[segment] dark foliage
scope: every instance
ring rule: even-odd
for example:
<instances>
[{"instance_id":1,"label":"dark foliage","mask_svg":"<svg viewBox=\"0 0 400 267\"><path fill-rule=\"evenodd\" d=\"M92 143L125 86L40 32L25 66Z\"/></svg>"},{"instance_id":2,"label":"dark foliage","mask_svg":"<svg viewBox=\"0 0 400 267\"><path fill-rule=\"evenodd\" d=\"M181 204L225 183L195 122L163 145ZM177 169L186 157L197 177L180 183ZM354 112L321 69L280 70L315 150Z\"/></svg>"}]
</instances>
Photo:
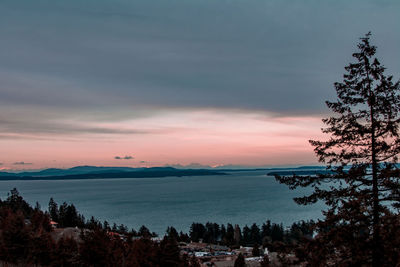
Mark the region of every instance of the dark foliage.
<instances>
[{"instance_id":1,"label":"dark foliage","mask_svg":"<svg viewBox=\"0 0 400 267\"><path fill-rule=\"evenodd\" d=\"M57 242L54 253L57 256L53 258L53 262L52 265L55 266L62 266L67 267L78 266L79 264L79 259L78 246L77 241L71 238L62 238Z\"/></svg>"},{"instance_id":2,"label":"dark foliage","mask_svg":"<svg viewBox=\"0 0 400 267\"><path fill-rule=\"evenodd\" d=\"M274 243L279 242L286 244L296 244L301 242L306 238L311 238L313 234L314 221L306 221L294 222L288 230L284 230L283 225L272 223L268 221L261 226L261 230L257 224L253 224L250 229L247 225L241 229L238 225L232 226L232 224L227 224L227 227L213 223L207 223L206 226L200 223L193 223L190 229L190 241L197 242L201 240L207 243L219 244L234 248L239 244L251 247L257 244L261 244L265 247L267 247L273 251L276 246L273 246ZM170 226L167 230L167 237L171 229ZM178 238L177 241L185 241ZM218 231L214 229L221 229Z\"/></svg>"},{"instance_id":3,"label":"dark foliage","mask_svg":"<svg viewBox=\"0 0 400 267\"><path fill-rule=\"evenodd\" d=\"M63 203L60 207L52 198L49 203L49 213L42 212L38 205L34 210L19 194L15 188L5 201L0 201L0 263L28 266L32 265L43 266L162 266L199 266L200 263L196 257L189 257L185 254L181 255L178 242L187 242L203 240L206 242L234 247L241 243L254 247L253 254L256 256L261 254L257 241L270 240L266 244L271 251L278 251L286 244L300 241L304 236L310 233L313 222L302 222L293 224L290 230L284 231L282 225L267 222L260 227L254 223L250 228L246 226L243 228L244 236L241 229L238 225L227 224L227 226L209 222L204 225L200 223L192 223L190 236L182 232L178 233L174 227L168 227L164 238L160 243L154 242L150 239L156 235L143 225L138 232L133 230L129 231L123 224L110 226L108 222L101 223L93 217L85 222L83 218L72 204ZM61 236L54 238L69 227L82 224L80 237ZM58 219L61 224L67 228L53 230L50 224L50 216ZM278 242L276 236L284 241Z\"/></svg>"},{"instance_id":4,"label":"dark foliage","mask_svg":"<svg viewBox=\"0 0 400 267\"><path fill-rule=\"evenodd\" d=\"M132 232L127 232L125 225L115 226L116 233L109 231L109 227L105 227L97 220L93 218L86 222L80 221L83 217L78 213L74 206L65 203L58 208L57 204L51 199L49 207L55 217L65 226L74 226L82 224L80 238L62 237L57 240L53 236L53 230L50 224L50 215L41 211L38 207L33 209L19 194L15 188L5 201L0 201L0 264L11 264L19 266L136 266L189 266L189 258L181 256L176 238L179 237L175 229L169 227L169 235L159 244L150 240L153 235L146 227L142 226L138 233L145 237L134 241ZM188 238L185 234L181 233L181 237ZM55 235L63 229L57 229Z\"/></svg>"},{"instance_id":5,"label":"dark foliage","mask_svg":"<svg viewBox=\"0 0 400 267\"><path fill-rule=\"evenodd\" d=\"M240 253L234 263L234 267L244 267L246 266L245 261L243 254Z\"/></svg>"},{"instance_id":6,"label":"dark foliage","mask_svg":"<svg viewBox=\"0 0 400 267\"><path fill-rule=\"evenodd\" d=\"M356 61L345 67L346 72L343 77L343 81L335 83L337 97L336 101L325 103L335 115L323 120L327 127L322 131L330 136L326 141L310 141L320 162L326 163L328 172L310 176L276 177L279 182L286 184L292 189L299 187L310 187L314 189L313 194L295 199L298 204L312 204L319 200L323 201L330 208L324 213L325 219L317 224L318 237L311 239L298 252L298 256L313 265L323 265L332 264L346 266L370 265L375 266L391 266L400 251L397 247L391 245L399 241L384 239L390 236L398 236L397 230L387 223L395 217L399 207L400 171L397 166L397 156L400 151L399 123L400 119L400 82L392 82L393 78L384 74L385 69L375 57L376 47L370 44L370 34L366 34L358 45L358 51L352 55Z\"/></svg>"},{"instance_id":7,"label":"dark foliage","mask_svg":"<svg viewBox=\"0 0 400 267\"><path fill-rule=\"evenodd\" d=\"M162 266L169 267L182 266L184 262L181 258L180 255L180 251L176 240L171 238L165 237L161 242L159 246L160 247L159 252L159 259L161 264L162 262Z\"/></svg>"},{"instance_id":8,"label":"dark foliage","mask_svg":"<svg viewBox=\"0 0 400 267\"><path fill-rule=\"evenodd\" d=\"M197 258L193 255L190 259L189 264L189 266L194 267L199 267L201 266Z\"/></svg>"},{"instance_id":9,"label":"dark foliage","mask_svg":"<svg viewBox=\"0 0 400 267\"><path fill-rule=\"evenodd\" d=\"M21 197L16 189L13 189L7 199L1 203L0 208L0 260L7 263L18 264L23 265L27 263L39 265L49 265L52 261L54 243L50 236L51 227L49 223L50 221L49 217L38 209L34 209Z\"/></svg>"},{"instance_id":10,"label":"dark foliage","mask_svg":"<svg viewBox=\"0 0 400 267\"><path fill-rule=\"evenodd\" d=\"M14 213L18 211L22 213L24 217L30 218L30 217L33 212L33 208L26 202L23 199L16 188L13 188L8 195L8 197L3 203L2 201L2 206L5 206L11 209Z\"/></svg>"},{"instance_id":11,"label":"dark foliage","mask_svg":"<svg viewBox=\"0 0 400 267\"><path fill-rule=\"evenodd\" d=\"M127 259L127 266L144 267L160 266L159 256L160 252L159 253L159 248L155 243L148 239L143 238L138 240L134 241L130 249Z\"/></svg>"}]
</instances>

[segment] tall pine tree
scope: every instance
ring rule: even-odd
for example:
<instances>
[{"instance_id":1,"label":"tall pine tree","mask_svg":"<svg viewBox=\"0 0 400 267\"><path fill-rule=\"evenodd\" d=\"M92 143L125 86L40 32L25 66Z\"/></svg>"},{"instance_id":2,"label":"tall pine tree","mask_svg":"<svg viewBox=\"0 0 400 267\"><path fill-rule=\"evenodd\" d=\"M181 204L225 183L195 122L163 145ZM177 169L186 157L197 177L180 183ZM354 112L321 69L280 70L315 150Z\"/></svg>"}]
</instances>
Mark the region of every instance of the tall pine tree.
<instances>
[{"instance_id":1,"label":"tall pine tree","mask_svg":"<svg viewBox=\"0 0 400 267\"><path fill-rule=\"evenodd\" d=\"M352 55L356 61L345 67L346 72L343 77L343 81L334 83L338 99L325 102L334 115L322 120L326 126L322 131L330 136L326 141L309 140L320 161L326 164L331 173L315 176L275 177L280 182L286 184L292 189L299 187L310 187L314 189L312 194L294 199L298 204L310 204L322 199L329 208L324 213L325 219L318 223L318 235L313 244L308 244L308 261L333 262L355 266L365 264L376 266L387 265L390 259L384 247L384 240L381 233L386 219L394 214L399 206L400 194L400 172L397 163L400 146L399 126L400 118L400 84L384 73L385 69L375 56L377 48L370 44L370 32L358 43L358 51ZM318 256L310 254L316 253L315 246L321 246Z\"/></svg>"}]
</instances>

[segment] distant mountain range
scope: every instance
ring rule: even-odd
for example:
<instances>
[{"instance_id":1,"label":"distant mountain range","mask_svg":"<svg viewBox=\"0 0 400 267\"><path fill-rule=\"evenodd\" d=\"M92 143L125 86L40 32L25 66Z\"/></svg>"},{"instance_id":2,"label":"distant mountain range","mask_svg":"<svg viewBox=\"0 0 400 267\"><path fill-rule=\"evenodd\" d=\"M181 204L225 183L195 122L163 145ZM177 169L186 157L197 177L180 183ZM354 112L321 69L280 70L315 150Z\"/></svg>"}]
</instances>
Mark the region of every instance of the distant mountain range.
<instances>
[{"instance_id":1,"label":"distant mountain range","mask_svg":"<svg viewBox=\"0 0 400 267\"><path fill-rule=\"evenodd\" d=\"M282 176L290 176L294 175L305 176L311 175L326 174L331 174L334 172L329 170L323 169L317 169L311 170L313 169L305 170L291 169L293 170L280 170L272 171L267 173L268 176L273 176L277 175Z\"/></svg>"},{"instance_id":2,"label":"distant mountain range","mask_svg":"<svg viewBox=\"0 0 400 267\"><path fill-rule=\"evenodd\" d=\"M225 173L217 170L199 169L178 169L170 167L135 168L125 167L108 167L86 166L78 166L67 169L61 169L53 168L37 171L15 173L9 172L0 172L0 180L50 180L73 179L96 179L119 178L141 178L158 177L181 176L191 176L214 175L225 175Z\"/></svg>"},{"instance_id":3,"label":"distant mountain range","mask_svg":"<svg viewBox=\"0 0 400 267\"><path fill-rule=\"evenodd\" d=\"M288 169L324 169L327 167L323 166L304 166L296 167L284 166L280 167L260 166L236 165L229 164L227 165L220 165L216 166L204 165L197 163L190 163L192 164L185 165L177 164L167 165L164 167L172 167L178 169L203 169L224 170L231 170L235 171L235 170L239 171L244 170L267 170Z\"/></svg>"},{"instance_id":4,"label":"distant mountain range","mask_svg":"<svg viewBox=\"0 0 400 267\"><path fill-rule=\"evenodd\" d=\"M0 172L0 180L50 180L73 179L98 179L121 178L139 178L185 176L223 175L225 175L229 172L254 171L265 171L266 175L272 176L277 175L291 175L295 174L300 175L312 175L326 173L330 172L322 166L304 166L292 168L246 168L248 169L222 168L187 168L187 169L171 167L154 167L146 168L142 167L138 168L126 167L109 167L87 166L79 166L67 169L52 168L34 171L16 172ZM200 167L196 165L195 167Z\"/></svg>"}]
</instances>

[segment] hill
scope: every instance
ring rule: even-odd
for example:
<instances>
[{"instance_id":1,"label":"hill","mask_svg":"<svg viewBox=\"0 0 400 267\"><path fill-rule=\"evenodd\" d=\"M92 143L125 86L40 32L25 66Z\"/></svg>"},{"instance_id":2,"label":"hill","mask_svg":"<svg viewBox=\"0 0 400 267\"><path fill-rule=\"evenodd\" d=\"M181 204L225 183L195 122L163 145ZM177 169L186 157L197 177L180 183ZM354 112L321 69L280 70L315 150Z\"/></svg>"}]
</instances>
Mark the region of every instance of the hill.
<instances>
[{"instance_id":1,"label":"hill","mask_svg":"<svg viewBox=\"0 0 400 267\"><path fill-rule=\"evenodd\" d=\"M147 178L180 176L192 176L215 175L225 175L225 172L220 171L201 169L177 169L170 167L135 168L123 167L106 167L84 166L79 166L68 169L47 169L35 172L24 172L18 173L0 172L0 180L54 180L77 179L99 179L122 178Z\"/></svg>"}]
</instances>

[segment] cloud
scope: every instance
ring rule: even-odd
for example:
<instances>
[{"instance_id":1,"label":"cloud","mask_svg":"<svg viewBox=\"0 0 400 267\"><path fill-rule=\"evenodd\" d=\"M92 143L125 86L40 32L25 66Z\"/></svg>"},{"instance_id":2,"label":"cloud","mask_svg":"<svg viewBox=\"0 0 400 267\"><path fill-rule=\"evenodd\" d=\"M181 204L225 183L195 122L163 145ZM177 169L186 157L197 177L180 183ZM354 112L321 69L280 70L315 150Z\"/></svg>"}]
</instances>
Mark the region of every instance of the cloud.
<instances>
[{"instance_id":1,"label":"cloud","mask_svg":"<svg viewBox=\"0 0 400 267\"><path fill-rule=\"evenodd\" d=\"M333 96L333 82L340 78L359 37L369 30L375 34L379 52L389 70L396 71L400 68L398 47L400 42L400 35L390 30L396 28L400 1L390 1L380 4L376 1L337 1L333 2L319 1L293 3L289 1L276 0L266 1L160 1L139 0L135 1L97 1L83 6L77 1L41 1L32 5L31 0L21 0L21 5L16 5L14 0L2 0L0 6L0 17L8 27L0 29L0 50L8 52L1 55L0 66L0 104L11 106L21 105L33 108L46 106L54 110L67 109L83 114L109 109L117 113L116 107L130 108L143 105L150 112L155 107L204 108L230 108L295 114L318 113L325 110L324 101ZM358 11L362 2L363 13ZM102 129L86 129L91 132Z\"/></svg>"},{"instance_id":2,"label":"cloud","mask_svg":"<svg viewBox=\"0 0 400 267\"><path fill-rule=\"evenodd\" d=\"M34 163L30 163L21 161L19 162L14 162L13 165L31 165Z\"/></svg>"},{"instance_id":3,"label":"cloud","mask_svg":"<svg viewBox=\"0 0 400 267\"><path fill-rule=\"evenodd\" d=\"M77 119L78 115L72 112L65 115L59 113L55 113L48 109L33 109L21 107L17 108L13 107L10 108L0 107L0 139L34 139L38 140L53 139L63 137L72 138L85 135L89 136L114 135L128 135L157 134L162 133L159 129L139 127L135 128L129 125L120 126L119 121L111 118L107 121L99 121L95 118Z\"/></svg>"},{"instance_id":4,"label":"cloud","mask_svg":"<svg viewBox=\"0 0 400 267\"><path fill-rule=\"evenodd\" d=\"M129 155L128 155L123 157L119 156L115 156L114 159L119 160L130 160L135 158Z\"/></svg>"},{"instance_id":5,"label":"cloud","mask_svg":"<svg viewBox=\"0 0 400 267\"><path fill-rule=\"evenodd\" d=\"M108 127L103 127L96 125L83 125L84 122L74 121L75 122L52 121L50 118L48 121L44 120L40 121L31 120L27 118L16 117L12 119L11 118L5 119L0 118L0 129L2 133L17 133L21 132L33 134L80 134L84 133L95 134L144 134L150 132L145 130L137 129L121 129L112 126ZM94 123L92 122L87 122L87 124Z\"/></svg>"}]
</instances>

